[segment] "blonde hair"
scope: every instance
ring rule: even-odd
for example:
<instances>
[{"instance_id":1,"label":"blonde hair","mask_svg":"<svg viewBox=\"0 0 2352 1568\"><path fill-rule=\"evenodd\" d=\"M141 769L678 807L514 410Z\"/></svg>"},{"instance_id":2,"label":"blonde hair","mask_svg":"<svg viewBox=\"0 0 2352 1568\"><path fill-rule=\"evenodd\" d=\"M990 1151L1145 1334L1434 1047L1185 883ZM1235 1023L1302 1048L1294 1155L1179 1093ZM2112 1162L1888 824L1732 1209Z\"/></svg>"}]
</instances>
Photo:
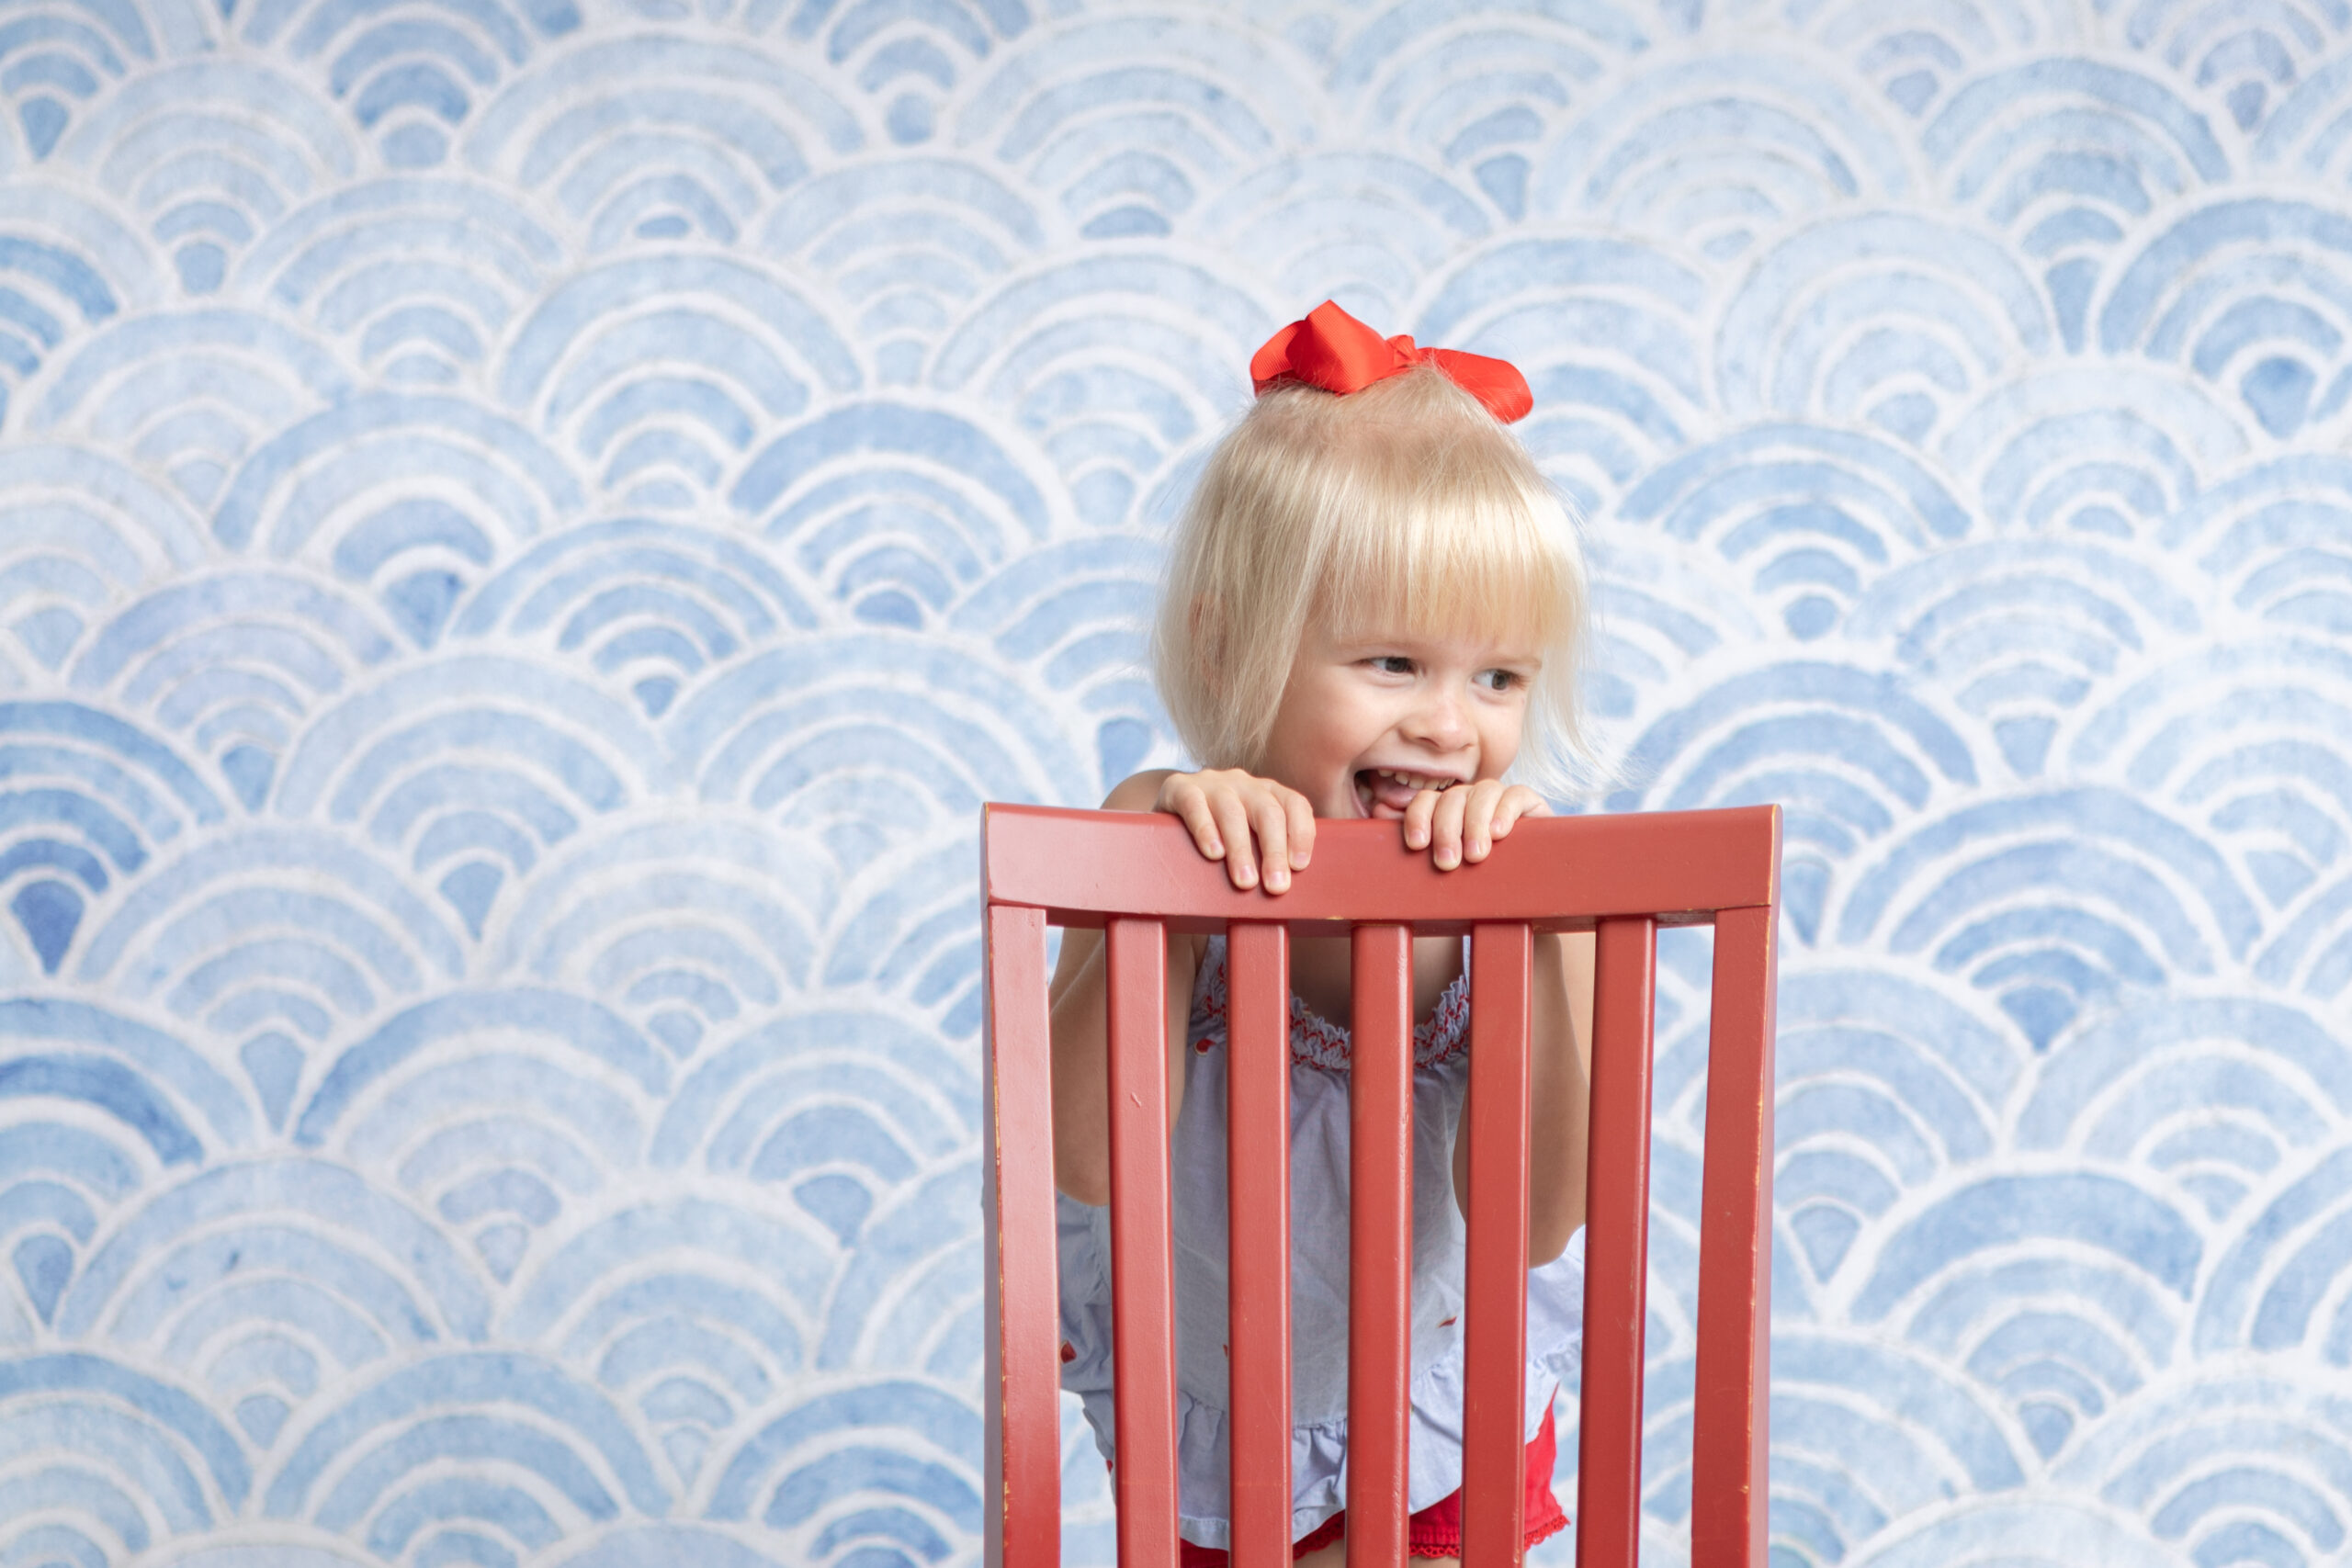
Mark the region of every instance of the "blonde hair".
<instances>
[{"instance_id":1,"label":"blonde hair","mask_svg":"<svg viewBox=\"0 0 2352 1568\"><path fill-rule=\"evenodd\" d=\"M1573 791L1591 761L1574 698L1587 626L1586 569L1569 513L1522 445L1471 395L1426 364L1341 397L1302 385L1265 394L1216 447L1175 532L1152 642L1155 680L1180 738L1201 765L1257 768L1305 633L1322 620L1342 636L1375 627L1442 634L1471 625L1505 625L1544 649L1511 778L1555 795Z\"/></svg>"}]
</instances>

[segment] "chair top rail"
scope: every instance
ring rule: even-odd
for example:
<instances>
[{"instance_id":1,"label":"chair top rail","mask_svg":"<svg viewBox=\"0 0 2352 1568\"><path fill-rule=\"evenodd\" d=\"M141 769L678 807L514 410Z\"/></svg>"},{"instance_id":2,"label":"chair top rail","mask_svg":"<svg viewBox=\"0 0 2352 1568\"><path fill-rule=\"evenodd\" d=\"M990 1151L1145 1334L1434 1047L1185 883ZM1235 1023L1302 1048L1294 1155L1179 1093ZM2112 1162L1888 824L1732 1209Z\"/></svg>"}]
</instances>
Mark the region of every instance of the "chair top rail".
<instances>
[{"instance_id":1,"label":"chair top rail","mask_svg":"<svg viewBox=\"0 0 2352 1568\"><path fill-rule=\"evenodd\" d=\"M1281 896L1231 888L1224 864L1200 856L1184 824L1163 813L1080 810L989 803L983 813L983 860L987 903L1043 908L1051 925L1100 928L1111 915L1159 919L1176 930L1214 934L1234 920L1281 921L1295 935L1340 935L1350 922L1399 922L1430 935L1466 933L1475 922L1525 921L1543 931L1588 930L1605 918L1649 915L1664 926L1707 925L1724 909L1769 907L1776 902L1781 823L1779 806L1522 819L1487 862L1449 872L1436 871L1427 852L1406 852L1393 821L1318 821L1312 865Z\"/></svg>"}]
</instances>

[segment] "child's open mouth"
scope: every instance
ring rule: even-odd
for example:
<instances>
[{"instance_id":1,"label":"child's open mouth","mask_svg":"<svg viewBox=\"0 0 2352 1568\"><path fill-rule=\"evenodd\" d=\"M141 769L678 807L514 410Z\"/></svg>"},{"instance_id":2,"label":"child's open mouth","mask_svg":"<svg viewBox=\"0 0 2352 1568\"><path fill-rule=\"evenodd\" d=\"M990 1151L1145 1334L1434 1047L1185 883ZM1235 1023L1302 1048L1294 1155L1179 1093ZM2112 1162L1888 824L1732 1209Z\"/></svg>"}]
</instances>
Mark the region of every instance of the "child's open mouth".
<instances>
[{"instance_id":1,"label":"child's open mouth","mask_svg":"<svg viewBox=\"0 0 2352 1568\"><path fill-rule=\"evenodd\" d=\"M1361 814L1369 818L1400 818L1415 796L1423 789L1440 788L1457 781L1433 775L1424 775L1396 770L1366 768L1356 771L1353 780L1355 796Z\"/></svg>"}]
</instances>

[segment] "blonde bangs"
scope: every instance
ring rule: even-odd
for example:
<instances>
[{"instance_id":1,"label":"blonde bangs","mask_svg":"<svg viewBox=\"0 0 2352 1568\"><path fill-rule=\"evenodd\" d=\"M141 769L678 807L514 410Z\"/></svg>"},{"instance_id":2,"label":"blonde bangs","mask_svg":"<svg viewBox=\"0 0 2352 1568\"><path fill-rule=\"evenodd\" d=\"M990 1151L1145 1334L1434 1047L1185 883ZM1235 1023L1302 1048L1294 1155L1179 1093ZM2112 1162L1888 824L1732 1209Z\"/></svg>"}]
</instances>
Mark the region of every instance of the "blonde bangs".
<instances>
[{"instance_id":1,"label":"blonde bangs","mask_svg":"<svg viewBox=\"0 0 2352 1568\"><path fill-rule=\"evenodd\" d=\"M1566 635L1580 608L1581 581L1545 528L1544 512L1558 510L1548 491L1531 496L1510 476L1464 465L1453 474L1433 464L1419 474L1360 475L1329 523L1329 552L1309 614L1343 637L1388 630L1439 637L1471 631L1544 649Z\"/></svg>"},{"instance_id":2,"label":"blonde bangs","mask_svg":"<svg viewBox=\"0 0 2352 1568\"><path fill-rule=\"evenodd\" d=\"M1173 540L1152 645L1156 681L1179 736L1201 765L1256 767L1307 625L1323 621L1342 635L1390 630L1444 636L1471 630L1525 644L1543 658L1514 777L1554 794L1568 791L1588 758L1573 700L1587 618L1583 556L1566 510L1522 446L1474 399L1435 368L1423 366L1341 398L1307 388L1277 389L1260 400L1212 455Z\"/></svg>"}]
</instances>

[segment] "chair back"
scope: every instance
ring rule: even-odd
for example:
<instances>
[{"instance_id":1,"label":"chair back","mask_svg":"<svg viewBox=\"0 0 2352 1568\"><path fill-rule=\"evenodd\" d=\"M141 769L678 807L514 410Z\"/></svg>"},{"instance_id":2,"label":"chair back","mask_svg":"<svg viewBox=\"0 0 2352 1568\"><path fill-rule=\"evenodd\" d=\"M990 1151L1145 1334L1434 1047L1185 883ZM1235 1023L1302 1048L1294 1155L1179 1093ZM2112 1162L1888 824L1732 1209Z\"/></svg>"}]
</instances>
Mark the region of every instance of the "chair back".
<instances>
[{"instance_id":1,"label":"chair back","mask_svg":"<svg viewBox=\"0 0 2352 1568\"><path fill-rule=\"evenodd\" d=\"M1106 929L1117 1559L1124 1568L1176 1568L1178 1506L1164 932L1225 933L1228 951L1229 1343L1232 1568L1284 1568L1291 1561L1288 940L1352 933L1347 1536L1350 1568L1405 1563L1411 1198L1412 937L1468 933L1471 950L1464 1505L1464 1568L1521 1562L1532 933L1597 930L1577 1559L1585 1568L1634 1568L1639 1534L1656 931L1663 925L1715 928L1702 1198L1691 1497L1693 1568L1764 1568L1772 1055L1780 825L1779 807L1522 819L1489 861L1444 873L1401 847L1395 823L1318 822L1313 863L1282 897L1235 889L1172 816L989 805L983 829L987 960L987 1561L991 1568L1053 1568L1059 1561L1058 1347L1046 927Z\"/></svg>"}]
</instances>

